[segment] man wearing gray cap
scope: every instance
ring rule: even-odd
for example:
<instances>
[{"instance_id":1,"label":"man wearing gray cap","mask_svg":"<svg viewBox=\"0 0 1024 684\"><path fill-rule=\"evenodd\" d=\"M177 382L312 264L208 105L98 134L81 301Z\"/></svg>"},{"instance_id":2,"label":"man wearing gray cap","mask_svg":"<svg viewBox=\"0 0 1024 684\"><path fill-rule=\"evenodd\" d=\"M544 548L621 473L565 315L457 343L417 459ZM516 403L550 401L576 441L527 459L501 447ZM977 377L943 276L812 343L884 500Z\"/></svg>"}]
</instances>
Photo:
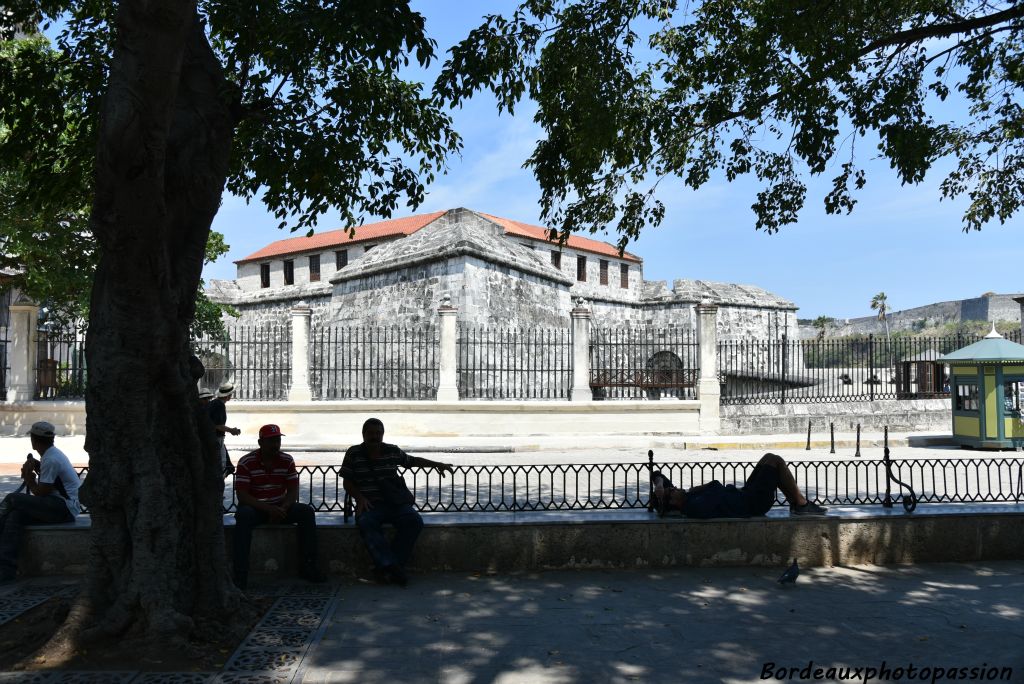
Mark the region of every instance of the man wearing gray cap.
<instances>
[{"instance_id":1,"label":"man wearing gray cap","mask_svg":"<svg viewBox=\"0 0 1024 684\"><path fill-rule=\"evenodd\" d=\"M14 581L16 574L18 548L23 527L30 524L53 524L71 522L80 511L78 497L79 477L66 455L54 446L55 428L50 422L40 421L33 424L29 431L32 449L41 455L38 462L30 454L22 468L23 484L19 491L8 495L0 504L0 583Z\"/></svg>"}]
</instances>

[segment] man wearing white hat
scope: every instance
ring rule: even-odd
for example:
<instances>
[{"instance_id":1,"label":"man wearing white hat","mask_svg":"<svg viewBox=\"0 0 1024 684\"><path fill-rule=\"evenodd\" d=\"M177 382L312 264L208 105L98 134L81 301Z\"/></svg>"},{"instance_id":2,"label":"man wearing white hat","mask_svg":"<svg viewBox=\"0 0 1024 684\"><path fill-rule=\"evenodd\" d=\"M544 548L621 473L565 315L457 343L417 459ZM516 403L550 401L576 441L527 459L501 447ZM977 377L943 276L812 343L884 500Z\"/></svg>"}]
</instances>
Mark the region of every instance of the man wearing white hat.
<instances>
[{"instance_id":1,"label":"man wearing white hat","mask_svg":"<svg viewBox=\"0 0 1024 684\"><path fill-rule=\"evenodd\" d=\"M30 524L53 524L71 522L80 511L78 497L79 477L66 455L54 446L55 428L50 422L40 421L33 424L29 431L32 449L41 455L38 462L30 454L22 468L23 485L18 492L8 495L0 505L0 583L14 581L16 574L18 549L23 527Z\"/></svg>"},{"instance_id":2,"label":"man wearing white hat","mask_svg":"<svg viewBox=\"0 0 1024 684\"><path fill-rule=\"evenodd\" d=\"M218 389L215 398L207 404L208 414L214 426L215 434L220 444L221 452L222 468L226 474L233 473L235 469L231 461L224 443L225 435L229 433L236 436L242 433L240 429L226 426L227 418L226 403L232 398L234 390L233 383L225 382Z\"/></svg>"}]
</instances>

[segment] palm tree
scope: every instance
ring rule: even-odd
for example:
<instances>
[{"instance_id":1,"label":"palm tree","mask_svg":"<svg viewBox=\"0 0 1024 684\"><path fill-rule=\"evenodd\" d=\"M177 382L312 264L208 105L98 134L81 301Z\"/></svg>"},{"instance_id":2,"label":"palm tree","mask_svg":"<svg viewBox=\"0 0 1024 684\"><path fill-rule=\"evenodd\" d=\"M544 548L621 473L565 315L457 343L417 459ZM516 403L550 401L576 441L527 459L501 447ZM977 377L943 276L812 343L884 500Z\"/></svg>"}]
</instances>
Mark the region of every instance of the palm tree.
<instances>
[{"instance_id":1,"label":"palm tree","mask_svg":"<svg viewBox=\"0 0 1024 684\"><path fill-rule=\"evenodd\" d=\"M887 301L887 296L884 292L880 292L874 295L870 303L871 310L878 310L878 319L882 321L884 325L887 339L887 346L889 351L890 361L890 366L892 369L895 365L893 357L890 332L887 317L888 310Z\"/></svg>"},{"instance_id":2,"label":"palm tree","mask_svg":"<svg viewBox=\"0 0 1024 684\"><path fill-rule=\"evenodd\" d=\"M817 339L820 340L824 339L827 328L834 320L833 318L823 315L816 318L812 323L813 327L817 328L818 332L817 335Z\"/></svg>"}]
</instances>

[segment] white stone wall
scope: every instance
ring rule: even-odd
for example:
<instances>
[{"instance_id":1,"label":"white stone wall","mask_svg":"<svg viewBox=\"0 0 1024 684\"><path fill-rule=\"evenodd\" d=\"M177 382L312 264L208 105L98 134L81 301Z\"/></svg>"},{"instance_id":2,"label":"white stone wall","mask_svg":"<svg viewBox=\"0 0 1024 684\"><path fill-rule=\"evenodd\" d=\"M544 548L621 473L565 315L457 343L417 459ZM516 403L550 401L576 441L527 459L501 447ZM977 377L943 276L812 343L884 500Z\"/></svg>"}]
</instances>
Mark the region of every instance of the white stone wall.
<instances>
[{"instance_id":1,"label":"white stone wall","mask_svg":"<svg viewBox=\"0 0 1024 684\"><path fill-rule=\"evenodd\" d=\"M588 252L580 251L566 247L561 250L562 256L559 270L574 281L571 290L572 296L582 296L588 299L610 299L628 302L636 302L641 299L643 279L642 274L642 264L612 257ZM520 240L525 246L532 242L536 247L535 252L542 258L551 264L551 253L559 248L528 240ZM586 282L577 281L577 259L580 255L587 258ZM629 287L624 289L620 285L620 264L627 264L629 269ZM600 285L600 260L608 260L608 284Z\"/></svg>"},{"instance_id":2,"label":"white stone wall","mask_svg":"<svg viewBox=\"0 0 1024 684\"><path fill-rule=\"evenodd\" d=\"M341 282L335 285L332 303L327 317L331 322L358 325L437 325L436 312L444 295L450 295L455 303L461 290L462 265L453 260L445 260Z\"/></svg>"},{"instance_id":3,"label":"white stone wall","mask_svg":"<svg viewBox=\"0 0 1024 684\"><path fill-rule=\"evenodd\" d=\"M470 324L504 327L568 327L571 304L569 288L533 275L514 272L509 268L474 258L467 258L464 270L464 278L461 291L453 294L452 302L459 310L459 320Z\"/></svg>"},{"instance_id":4,"label":"white stone wall","mask_svg":"<svg viewBox=\"0 0 1024 684\"><path fill-rule=\"evenodd\" d=\"M239 264L236 268L236 280L241 290L246 292L261 290L260 268L263 263L270 263L270 289L278 289L284 287L284 256L275 256L267 259ZM326 283L336 272L336 252L344 249L348 249L348 258L350 264L381 242L377 242L358 243L348 246L335 246L320 252L320 282ZM308 252L295 255L286 256L294 262L294 285L302 285L310 283L309 274L309 256L319 254L315 252Z\"/></svg>"}]
</instances>

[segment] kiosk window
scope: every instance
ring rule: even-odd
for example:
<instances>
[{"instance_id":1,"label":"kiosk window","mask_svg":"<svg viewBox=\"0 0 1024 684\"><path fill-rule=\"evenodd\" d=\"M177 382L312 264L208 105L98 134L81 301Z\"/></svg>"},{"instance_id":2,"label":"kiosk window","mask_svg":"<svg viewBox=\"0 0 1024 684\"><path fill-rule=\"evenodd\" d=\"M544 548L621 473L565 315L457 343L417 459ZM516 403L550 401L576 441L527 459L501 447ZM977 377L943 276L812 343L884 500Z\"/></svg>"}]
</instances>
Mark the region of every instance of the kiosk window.
<instances>
[{"instance_id":1,"label":"kiosk window","mask_svg":"<svg viewBox=\"0 0 1024 684\"><path fill-rule=\"evenodd\" d=\"M957 384L957 391L955 399L955 410L960 411L965 411L976 412L979 410L978 387L976 383Z\"/></svg>"},{"instance_id":2,"label":"kiosk window","mask_svg":"<svg viewBox=\"0 0 1024 684\"><path fill-rule=\"evenodd\" d=\"M1004 415L1011 416L1020 417L1020 409L1021 405L1020 401L1021 391L1024 386L1024 380L1009 380L1004 383Z\"/></svg>"}]
</instances>

